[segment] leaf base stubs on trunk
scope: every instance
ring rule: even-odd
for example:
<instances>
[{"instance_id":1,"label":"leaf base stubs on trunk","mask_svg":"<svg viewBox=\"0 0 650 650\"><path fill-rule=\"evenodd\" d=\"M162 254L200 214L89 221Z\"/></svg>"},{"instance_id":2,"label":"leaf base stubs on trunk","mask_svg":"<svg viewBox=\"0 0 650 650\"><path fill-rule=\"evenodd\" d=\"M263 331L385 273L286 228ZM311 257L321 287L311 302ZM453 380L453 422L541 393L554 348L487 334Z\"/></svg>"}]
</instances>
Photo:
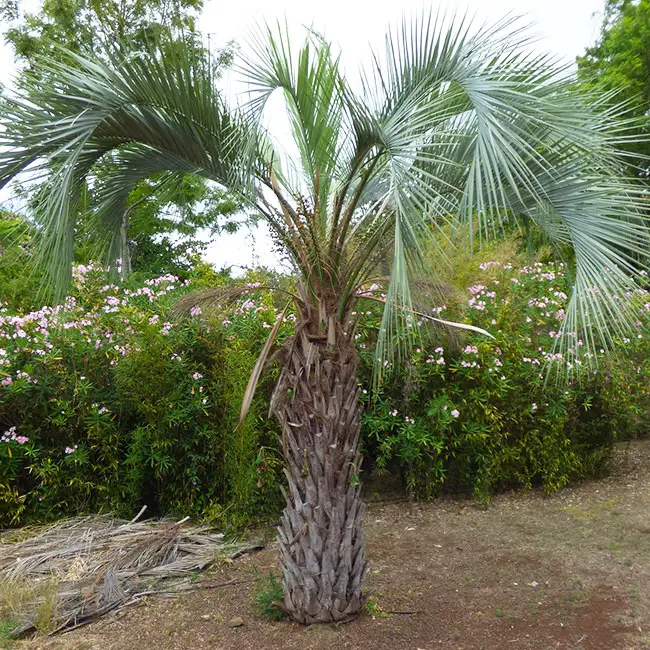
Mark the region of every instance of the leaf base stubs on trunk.
<instances>
[{"instance_id":1,"label":"leaf base stubs on trunk","mask_svg":"<svg viewBox=\"0 0 650 650\"><path fill-rule=\"evenodd\" d=\"M367 567L362 522L366 506L360 500L358 475L360 466L359 441L361 411L357 378L356 350L347 335L339 329L334 347L320 334L310 335L306 327L299 328L294 338L286 343L288 355L275 392L272 408L281 423L288 489L279 535L285 594L283 608L295 620L304 624L347 621L359 614L365 603L362 586Z\"/></svg>"}]
</instances>

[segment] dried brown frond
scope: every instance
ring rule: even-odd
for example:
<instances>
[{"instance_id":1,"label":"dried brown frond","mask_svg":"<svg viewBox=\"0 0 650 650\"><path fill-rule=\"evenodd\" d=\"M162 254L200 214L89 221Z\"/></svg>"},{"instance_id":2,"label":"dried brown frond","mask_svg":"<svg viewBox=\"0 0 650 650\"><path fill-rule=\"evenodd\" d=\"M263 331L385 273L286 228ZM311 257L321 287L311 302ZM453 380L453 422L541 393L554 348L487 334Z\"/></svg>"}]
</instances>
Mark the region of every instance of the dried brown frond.
<instances>
[{"instance_id":1,"label":"dried brown frond","mask_svg":"<svg viewBox=\"0 0 650 650\"><path fill-rule=\"evenodd\" d=\"M458 300L458 292L456 288L448 282L420 277L411 281L411 292L414 310L427 312L432 308Z\"/></svg>"},{"instance_id":2,"label":"dried brown frond","mask_svg":"<svg viewBox=\"0 0 650 650\"><path fill-rule=\"evenodd\" d=\"M292 293L278 287L263 285L248 285L228 285L190 292L179 298L172 308L171 313L178 316L190 315L193 309L200 308L202 313L224 314L234 307L237 302L245 295L261 291L277 292L289 296L297 304L302 304L300 298Z\"/></svg>"},{"instance_id":3,"label":"dried brown frond","mask_svg":"<svg viewBox=\"0 0 650 650\"><path fill-rule=\"evenodd\" d=\"M444 305L458 305L460 298L457 289L451 284L444 281L422 277L418 277L410 281L412 306L413 306L412 314L425 322L427 327L420 328L420 334L423 338L425 346L428 341L432 341L449 349L455 350L461 346L462 329L466 329L456 323L434 316L434 308ZM372 283L378 285L378 289L372 292L367 292L368 284L357 292L356 296L385 304L385 296L389 280L389 276L382 276L374 279Z\"/></svg>"},{"instance_id":4,"label":"dried brown frond","mask_svg":"<svg viewBox=\"0 0 650 650\"><path fill-rule=\"evenodd\" d=\"M242 401L239 420L239 425L243 422L249 410L260 378L271 350L288 309L289 305L288 303L278 317L268 336L263 348L257 360L248 382Z\"/></svg>"},{"instance_id":5,"label":"dried brown frond","mask_svg":"<svg viewBox=\"0 0 650 650\"><path fill-rule=\"evenodd\" d=\"M451 284L444 281L422 277L410 280L411 296L414 310L427 312L433 307L458 300L458 290ZM368 285L375 284L379 286L378 290L374 291L371 295L385 294L390 280L390 276L379 276L366 283L366 286L360 289L356 294L360 297L364 297L368 295L363 289L367 290Z\"/></svg>"},{"instance_id":6,"label":"dried brown frond","mask_svg":"<svg viewBox=\"0 0 650 650\"><path fill-rule=\"evenodd\" d=\"M51 633L80 625L146 595L181 591L202 586L195 579L196 572L206 568L222 557L245 552L247 547L226 544L222 536L206 528L186 525L186 520L179 522L153 522L121 521L108 516L88 516L63 521L21 541L15 542L0 542L0 610L11 610L11 617L21 621L12 634L16 638L38 628Z\"/></svg>"},{"instance_id":7,"label":"dried brown frond","mask_svg":"<svg viewBox=\"0 0 650 650\"><path fill-rule=\"evenodd\" d=\"M178 316L190 315L193 310L198 307L204 312L209 312L217 314L224 313L234 306L237 301L243 296L255 290L247 286L228 285L189 292L178 299L172 308L171 313Z\"/></svg>"}]
</instances>

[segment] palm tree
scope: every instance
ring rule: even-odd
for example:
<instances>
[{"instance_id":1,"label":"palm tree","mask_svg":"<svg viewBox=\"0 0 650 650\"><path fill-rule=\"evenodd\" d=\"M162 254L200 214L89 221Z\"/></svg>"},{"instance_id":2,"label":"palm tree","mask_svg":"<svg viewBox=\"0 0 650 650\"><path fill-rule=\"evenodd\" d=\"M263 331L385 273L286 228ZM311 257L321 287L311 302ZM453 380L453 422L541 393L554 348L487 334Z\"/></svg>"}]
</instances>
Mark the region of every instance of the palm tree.
<instances>
[{"instance_id":1,"label":"palm tree","mask_svg":"<svg viewBox=\"0 0 650 650\"><path fill-rule=\"evenodd\" d=\"M621 173L624 163L622 148L633 129L620 109L605 108L605 101L574 89L572 76L548 57L531 54L527 34L511 21L474 31L466 22L423 17L387 34L385 54L376 54L355 83L349 82L331 45L311 31L296 52L283 28L263 28L239 69L251 92L244 105L231 108L216 88L208 66L179 54L174 60L148 55L102 62L76 56L74 65L45 61L47 83L29 82L3 101L0 164L1 184L26 171L45 188L35 216L42 225L42 248L52 283L64 288L70 276L77 208L84 183L93 183L100 200L93 213L109 259L124 256L121 217L129 192L142 179L155 174L199 174L226 188L265 219L294 266L298 288L293 299L297 317L294 336L282 347L282 368L271 406L282 427L282 446L286 462L286 506L279 531L285 610L302 623L345 621L359 613L364 603L363 583L367 568L358 480L360 412L354 332L356 305L372 281L384 285L384 312L376 355L383 361L399 356L416 307L411 291L414 280L430 277L429 261L443 239L464 225L480 239L499 231L504 221L533 222L553 241L574 246L576 263L575 288L565 320L569 332L588 322L586 342L594 343L591 331L612 335L631 319L624 304L607 297L636 287L639 267L634 258L647 253L649 240L636 187ZM278 93L291 126L291 149L284 150L265 125L267 100ZM92 178L93 167L109 153L116 163L100 185ZM380 270L388 265L390 274L384 281Z\"/></svg>"}]
</instances>

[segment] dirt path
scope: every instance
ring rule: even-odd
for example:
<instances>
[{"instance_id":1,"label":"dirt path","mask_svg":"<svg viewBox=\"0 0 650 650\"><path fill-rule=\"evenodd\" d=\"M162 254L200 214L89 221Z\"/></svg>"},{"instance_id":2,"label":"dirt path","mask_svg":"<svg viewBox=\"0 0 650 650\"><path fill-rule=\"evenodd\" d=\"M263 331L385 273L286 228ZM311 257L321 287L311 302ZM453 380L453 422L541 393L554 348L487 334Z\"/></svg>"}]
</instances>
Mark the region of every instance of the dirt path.
<instances>
[{"instance_id":1,"label":"dirt path","mask_svg":"<svg viewBox=\"0 0 650 650\"><path fill-rule=\"evenodd\" d=\"M347 625L303 628L286 622L271 623L259 618L251 600L253 567L265 571L276 566L273 547L218 570L210 578L215 583L234 581L231 585L171 598L155 598L72 633L50 640L35 640L20 644L21 650L186 650L502 650L650 650L650 441L644 441L620 448L611 478L568 489L548 499L536 493L502 495L487 509L455 500L443 500L430 504L371 504L367 521L369 554L372 566L367 585L373 590L374 613ZM245 625L231 629L229 622L239 615Z\"/></svg>"}]
</instances>

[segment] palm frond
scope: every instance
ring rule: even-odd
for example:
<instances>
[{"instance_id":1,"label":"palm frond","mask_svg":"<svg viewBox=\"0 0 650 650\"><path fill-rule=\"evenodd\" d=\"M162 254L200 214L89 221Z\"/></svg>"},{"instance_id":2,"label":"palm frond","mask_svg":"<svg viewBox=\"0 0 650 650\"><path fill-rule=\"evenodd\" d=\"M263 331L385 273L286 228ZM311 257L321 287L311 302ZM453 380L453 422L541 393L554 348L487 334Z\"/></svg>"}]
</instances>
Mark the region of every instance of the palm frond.
<instances>
[{"instance_id":1,"label":"palm frond","mask_svg":"<svg viewBox=\"0 0 650 650\"><path fill-rule=\"evenodd\" d=\"M202 313L225 314L244 296L256 292L278 293L290 297L298 309L303 306L302 300L295 294L279 287L262 285L257 284L253 287L249 284L244 285L231 284L202 290L191 291L178 299L172 308L172 313L179 316L187 315L199 307Z\"/></svg>"},{"instance_id":2,"label":"palm frond","mask_svg":"<svg viewBox=\"0 0 650 650\"><path fill-rule=\"evenodd\" d=\"M403 23L387 35L385 53L373 53L370 66L361 75L361 93L346 78L332 45L311 29L298 49L292 45L286 26L263 27L254 39L252 53L239 67L250 87L250 102L240 108L228 106L215 87L209 65L179 51L174 59L146 55L96 62L70 53L71 65L45 60L47 85L28 80L19 93L4 98L0 142L0 186L24 172L41 188L36 208L51 276L62 287L68 277L80 194L98 161L109 154L117 163L105 181L94 188L101 197L94 214L111 255L118 252L121 208L135 182L154 174L197 173L218 183L264 217L291 257L300 278L301 296L298 308L310 314L335 300L336 317L346 322L361 288L384 265L391 270L379 343L379 356L399 355L401 342L408 340L414 281L431 275L431 254L449 249L456 228L479 234L472 247L502 232L505 222L534 221L557 244L574 246L576 258L575 289L564 326L569 334L588 324L606 340L631 324L627 303L610 298L636 289L638 271L646 265L650 241L647 228L648 198L623 172L628 162L624 149L637 132L624 107L612 107L610 100L577 88L569 70L551 57L533 54L527 27L513 17L476 30L469 19L431 13ZM273 93L282 94L297 154L290 156L264 127L264 109Z\"/></svg>"},{"instance_id":3,"label":"palm frond","mask_svg":"<svg viewBox=\"0 0 650 650\"><path fill-rule=\"evenodd\" d=\"M243 396L239 419L239 425L245 420L251 405L258 384L272 347L277 337L279 330L282 325L290 303L289 303L279 315L270 331L266 341L262 350L256 361L255 365L248 382Z\"/></svg>"},{"instance_id":4,"label":"palm frond","mask_svg":"<svg viewBox=\"0 0 650 650\"><path fill-rule=\"evenodd\" d=\"M403 324L392 308L411 309L410 279L427 271L425 251L439 248L438 242L453 225L466 223L484 239L500 233L504 221L529 217L536 221L553 241L572 243L576 252L578 275L567 327L589 322L597 329L612 332L631 323L622 305L611 305L611 295L632 289L640 255L647 255L650 243L645 215L647 200L624 179L621 148L634 126L621 109L606 113L594 98L575 90L573 79L549 57L527 53L527 34L510 20L469 37L463 20L446 30L437 30L441 22L428 20L389 35L385 63L376 58L372 100L376 110L374 121L383 158L374 173L389 181L382 187L386 231L393 229L393 275L378 347L384 355L399 349L392 334ZM358 218L352 232L361 232L377 219L371 206ZM361 277L370 270L359 264L353 271ZM367 250L362 249L361 259L367 259Z\"/></svg>"},{"instance_id":5,"label":"palm frond","mask_svg":"<svg viewBox=\"0 0 650 650\"><path fill-rule=\"evenodd\" d=\"M95 163L110 152L118 150L120 166L115 172L114 184L107 186L99 212L118 221L108 213L122 214L118 208L137 181L159 171L189 172L201 174L246 197L252 193L250 176L242 175L239 163L243 150L249 150L256 139L243 119L231 115L215 88L208 69L189 59L178 58L171 66L160 57L132 56L124 60L101 63L70 54L77 67L46 59L42 64L52 82L43 86L28 77L18 96L3 98L3 121L7 128L0 138L4 150L0 154L0 187L4 185L18 173L27 170L32 185L40 185L42 200L37 202L37 218L44 230L43 258L47 261L52 283L61 291L67 284L79 195Z\"/></svg>"}]
</instances>

